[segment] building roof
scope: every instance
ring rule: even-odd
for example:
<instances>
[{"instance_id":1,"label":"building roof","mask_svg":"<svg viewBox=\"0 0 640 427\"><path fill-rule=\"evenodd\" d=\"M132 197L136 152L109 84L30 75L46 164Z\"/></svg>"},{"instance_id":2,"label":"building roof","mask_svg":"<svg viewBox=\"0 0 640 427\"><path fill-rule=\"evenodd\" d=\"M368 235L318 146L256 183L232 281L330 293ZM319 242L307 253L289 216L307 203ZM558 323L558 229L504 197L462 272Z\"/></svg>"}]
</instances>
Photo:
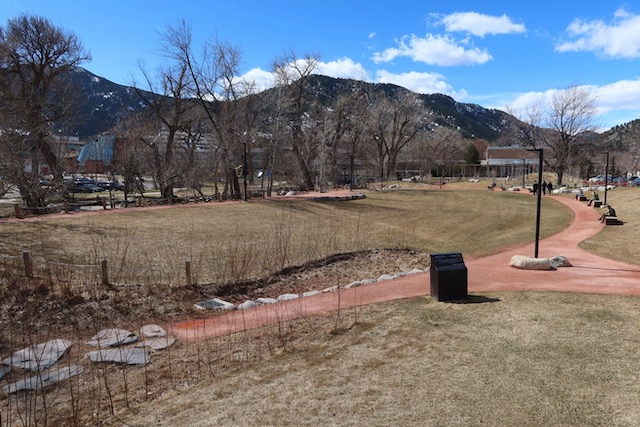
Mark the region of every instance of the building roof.
<instances>
[{"instance_id":1,"label":"building roof","mask_svg":"<svg viewBox=\"0 0 640 427\"><path fill-rule=\"evenodd\" d=\"M86 143L78 155L78 161L81 165L89 161L98 161L107 164L111 164L114 158L115 146L115 136L99 136L96 140Z\"/></svg>"}]
</instances>

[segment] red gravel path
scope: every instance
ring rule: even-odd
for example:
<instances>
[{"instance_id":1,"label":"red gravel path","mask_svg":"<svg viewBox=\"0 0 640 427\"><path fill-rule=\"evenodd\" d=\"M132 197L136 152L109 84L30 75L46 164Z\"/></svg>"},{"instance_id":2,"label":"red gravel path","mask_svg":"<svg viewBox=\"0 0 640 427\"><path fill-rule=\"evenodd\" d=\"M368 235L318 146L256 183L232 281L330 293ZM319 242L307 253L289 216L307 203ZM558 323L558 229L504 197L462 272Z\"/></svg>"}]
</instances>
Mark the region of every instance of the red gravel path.
<instances>
[{"instance_id":1,"label":"red gravel path","mask_svg":"<svg viewBox=\"0 0 640 427\"><path fill-rule=\"evenodd\" d=\"M560 255L565 256L574 266L551 271L521 270L508 266L512 255L534 256L534 244L529 244L487 257L464 260L468 270L468 287L471 294L492 291L554 291L633 295L640 295L640 267L600 257L580 249L577 244L601 231L603 226L598 220L599 214L597 210L573 199L558 197L554 199L570 207L575 213L574 221L566 230L539 242L539 256L544 258ZM428 295L430 279L428 272L340 291L257 307L253 309L235 311L207 319L173 324L169 328L177 338L187 341L228 334L276 322L378 302Z\"/></svg>"}]
</instances>

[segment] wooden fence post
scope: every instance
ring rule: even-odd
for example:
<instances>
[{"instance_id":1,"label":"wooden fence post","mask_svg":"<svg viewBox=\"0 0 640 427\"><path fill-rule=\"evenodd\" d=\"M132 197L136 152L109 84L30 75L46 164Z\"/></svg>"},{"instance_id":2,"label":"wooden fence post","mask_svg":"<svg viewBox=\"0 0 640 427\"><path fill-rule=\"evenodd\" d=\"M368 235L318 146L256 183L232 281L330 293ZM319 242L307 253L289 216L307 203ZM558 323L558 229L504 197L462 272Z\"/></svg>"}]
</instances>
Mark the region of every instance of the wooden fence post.
<instances>
[{"instance_id":1,"label":"wooden fence post","mask_svg":"<svg viewBox=\"0 0 640 427\"><path fill-rule=\"evenodd\" d=\"M107 201L106 197L101 197L101 201L103 209L103 210L107 210Z\"/></svg>"},{"instance_id":2,"label":"wooden fence post","mask_svg":"<svg viewBox=\"0 0 640 427\"><path fill-rule=\"evenodd\" d=\"M33 272L32 261L30 257L30 253L28 251L24 251L23 254L23 259L25 270L25 276L28 278L33 279Z\"/></svg>"},{"instance_id":3,"label":"wooden fence post","mask_svg":"<svg viewBox=\"0 0 640 427\"><path fill-rule=\"evenodd\" d=\"M14 211L16 218L21 219L22 219L22 216L20 204L15 203L14 206Z\"/></svg>"},{"instance_id":4,"label":"wooden fence post","mask_svg":"<svg viewBox=\"0 0 640 427\"><path fill-rule=\"evenodd\" d=\"M191 261L186 261L185 264L186 282L187 286L191 286L192 285L191 268Z\"/></svg>"},{"instance_id":5,"label":"wooden fence post","mask_svg":"<svg viewBox=\"0 0 640 427\"><path fill-rule=\"evenodd\" d=\"M109 286L108 271L108 267L107 260L103 259L101 262L101 267L102 285L105 286Z\"/></svg>"}]
</instances>

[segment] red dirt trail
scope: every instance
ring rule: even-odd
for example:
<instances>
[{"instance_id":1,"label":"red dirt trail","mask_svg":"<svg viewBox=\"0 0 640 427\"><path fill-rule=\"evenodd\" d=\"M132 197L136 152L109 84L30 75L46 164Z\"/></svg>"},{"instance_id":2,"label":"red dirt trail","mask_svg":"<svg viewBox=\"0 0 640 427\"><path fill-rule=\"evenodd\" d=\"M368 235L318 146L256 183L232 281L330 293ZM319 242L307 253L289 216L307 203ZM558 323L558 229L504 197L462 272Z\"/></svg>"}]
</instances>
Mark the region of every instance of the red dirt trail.
<instances>
[{"instance_id":1,"label":"red dirt trail","mask_svg":"<svg viewBox=\"0 0 640 427\"><path fill-rule=\"evenodd\" d=\"M557 197L553 198L572 209L576 216L568 228L539 242L539 257L547 258L559 255L565 256L574 266L550 271L521 270L508 266L512 255L534 256L534 243L528 244L486 257L464 260L468 273L468 289L470 294L500 291L553 291L629 295L640 295L640 267L594 255L579 248L578 244L599 232L605 226L598 221L599 211L571 198ZM334 292L261 306L251 309L233 311L207 319L176 323L168 327L179 340L190 341L238 332L277 322L379 302L421 296L430 294L430 281L429 272L417 274Z\"/></svg>"}]
</instances>

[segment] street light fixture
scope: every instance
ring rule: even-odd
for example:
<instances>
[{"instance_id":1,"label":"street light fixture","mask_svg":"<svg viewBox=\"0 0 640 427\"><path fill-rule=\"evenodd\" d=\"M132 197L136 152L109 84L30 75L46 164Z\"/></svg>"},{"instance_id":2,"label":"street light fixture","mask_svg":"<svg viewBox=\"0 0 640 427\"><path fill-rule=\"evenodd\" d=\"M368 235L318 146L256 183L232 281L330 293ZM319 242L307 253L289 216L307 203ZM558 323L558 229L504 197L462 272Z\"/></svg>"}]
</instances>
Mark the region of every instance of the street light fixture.
<instances>
[{"instance_id":1,"label":"street light fixture","mask_svg":"<svg viewBox=\"0 0 640 427\"><path fill-rule=\"evenodd\" d=\"M536 149L527 149L527 151L538 152L539 156L538 177L537 205L536 217L535 242L534 257L538 259L539 249L540 223L541 211L542 180L543 162L543 148L538 148Z\"/></svg>"}]
</instances>

